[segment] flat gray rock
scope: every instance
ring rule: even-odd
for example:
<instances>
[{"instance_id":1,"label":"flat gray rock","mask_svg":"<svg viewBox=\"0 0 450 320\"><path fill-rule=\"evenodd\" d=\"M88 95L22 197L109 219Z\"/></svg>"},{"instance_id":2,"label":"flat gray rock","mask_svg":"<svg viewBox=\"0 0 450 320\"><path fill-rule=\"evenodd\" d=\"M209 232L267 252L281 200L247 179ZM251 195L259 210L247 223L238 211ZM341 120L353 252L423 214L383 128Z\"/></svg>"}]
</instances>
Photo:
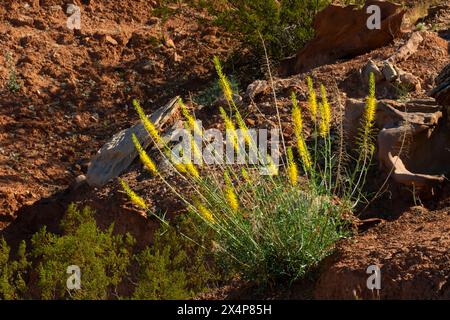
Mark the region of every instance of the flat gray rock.
<instances>
[{"instance_id":1,"label":"flat gray rock","mask_svg":"<svg viewBox=\"0 0 450 320\"><path fill-rule=\"evenodd\" d=\"M142 122L140 122L116 134L107 142L103 146L91 160L86 177L86 181L90 186L101 187L124 172L128 168L138 155L132 140L132 135L134 132L144 149L148 147L151 142L151 138L148 134ZM175 114L178 109L178 101L179 97L175 97L165 106L159 109L150 115L150 119L157 129L161 129Z\"/></svg>"}]
</instances>

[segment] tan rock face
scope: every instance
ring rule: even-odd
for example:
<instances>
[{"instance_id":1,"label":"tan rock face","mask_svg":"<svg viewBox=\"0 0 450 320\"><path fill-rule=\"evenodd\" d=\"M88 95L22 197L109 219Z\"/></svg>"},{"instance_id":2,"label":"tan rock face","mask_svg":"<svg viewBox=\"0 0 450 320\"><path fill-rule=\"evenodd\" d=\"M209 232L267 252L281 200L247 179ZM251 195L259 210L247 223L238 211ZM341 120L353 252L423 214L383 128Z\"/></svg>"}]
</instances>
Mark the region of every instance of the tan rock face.
<instances>
[{"instance_id":1,"label":"tan rock face","mask_svg":"<svg viewBox=\"0 0 450 320\"><path fill-rule=\"evenodd\" d=\"M337 60L349 58L369 52L374 49L385 46L389 43L400 33L400 29L405 11L395 4L383 1L367 1L365 6L361 9L357 9L354 5L345 7L334 5L330 5L316 16L314 28L315 30L315 38L308 43L304 48L300 50L296 56L284 61L279 69L279 73L283 75L290 75L305 72L315 67L325 64L333 63ZM381 29L368 30L367 21L371 15L367 13L367 7L371 5L376 5L380 7L381 11Z\"/></svg>"},{"instance_id":2,"label":"tan rock face","mask_svg":"<svg viewBox=\"0 0 450 320\"><path fill-rule=\"evenodd\" d=\"M444 182L444 176L450 169L450 157L447 126L442 119L442 107L436 104L433 99L412 100L402 103L391 100L378 100L375 124L379 130L377 138L377 155L381 166L387 169L394 181L403 185L428 188ZM350 140L357 134L357 129L364 109L365 101L348 98L346 106L345 119L345 127Z\"/></svg>"}]
</instances>

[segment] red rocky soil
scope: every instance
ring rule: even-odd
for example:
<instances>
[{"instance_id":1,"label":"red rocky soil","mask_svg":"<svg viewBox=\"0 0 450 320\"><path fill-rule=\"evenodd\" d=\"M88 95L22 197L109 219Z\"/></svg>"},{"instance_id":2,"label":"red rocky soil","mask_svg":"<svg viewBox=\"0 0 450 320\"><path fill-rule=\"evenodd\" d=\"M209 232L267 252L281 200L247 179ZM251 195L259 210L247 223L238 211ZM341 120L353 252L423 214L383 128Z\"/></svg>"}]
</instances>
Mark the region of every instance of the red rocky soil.
<instances>
[{"instance_id":1,"label":"red rocky soil","mask_svg":"<svg viewBox=\"0 0 450 320\"><path fill-rule=\"evenodd\" d=\"M157 6L155 1L85 1L81 5L81 33L73 32L66 27L65 1L21 1L5 0L0 5L0 132L0 223L11 221L20 208L64 189L74 181L75 177L85 172L90 158L104 142L116 132L130 125L137 117L130 103L133 98L138 98L149 112L177 94L183 94L206 85L212 75L212 55L226 56L235 43L211 24L205 14L185 7L172 7L172 14L167 21L152 16L152 12ZM11 55L11 64L23 89L16 93L9 92L6 87L10 72L6 59L7 52Z\"/></svg>"},{"instance_id":2,"label":"red rocky soil","mask_svg":"<svg viewBox=\"0 0 450 320\"><path fill-rule=\"evenodd\" d=\"M130 231L142 246L148 243L157 224L129 202L116 180L99 189L83 185L75 190L70 188L77 176L85 173L91 156L115 133L133 124L138 119L130 102L137 97L149 113L178 95L188 98L188 93L204 88L214 77L211 59L214 54L226 58L237 45L236 41L212 25L207 14L184 7L175 7L167 21L152 16L153 1L82 1L82 26L81 33L70 32L66 27L65 6L59 1L7 1L0 3L0 46L3 52L10 52L22 87L20 92L14 94L3 88L0 94L0 226L1 232L12 244L29 236L43 225L57 232L58 223L69 203L89 204L97 210L100 225L105 226L114 221L118 232ZM384 222L339 245L337 252L322 265L318 283L301 283L288 290L268 294L263 297L292 298L448 298L449 254L449 193L447 182L436 196L423 201L425 209L408 209L414 204L411 191L394 185L360 218L375 218ZM426 97L438 73L449 61L449 47L446 28L439 32L425 31L421 33L424 39L417 52L397 66L418 76L422 89L405 95L392 85L381 86L377 93L378 98ZM345 97L364 97L367 93L359 78L358 71L369 59L384 60L394 53L411 35L407 32L392 44L355 58L315 68L309 72L317 84L322 81L329 89L333 105L337 108L336 97L331 94L334 83L339 87L342 102ZM168 213L169 218L184 210L163 184L143 171L140 163L136 162L121 176L154 208ZM263 85L263 89L251 100L246 94L240 107L251 126L270 126L277 122L269 88ZM291 143L290 110L289 96L292 90L297 92L301 103L305 105L306 95L305 74L275 80L286 140ZM371 263L382 266L382 289L377 297L365 291L366 269ZM241 283L233 283L204 298L252 298L253 293ZM208 126L221 127L216 108L207 107L197 114ZM0 55L0 83L6 83L9 74L4 55ZM432 18L442 25L448 24L448 11L442 11ZM385 176L377 173L369 183L375 188L382 183ZM256 106L263 111L267 119L257 114Z\"/></svg>"}]
</instances>

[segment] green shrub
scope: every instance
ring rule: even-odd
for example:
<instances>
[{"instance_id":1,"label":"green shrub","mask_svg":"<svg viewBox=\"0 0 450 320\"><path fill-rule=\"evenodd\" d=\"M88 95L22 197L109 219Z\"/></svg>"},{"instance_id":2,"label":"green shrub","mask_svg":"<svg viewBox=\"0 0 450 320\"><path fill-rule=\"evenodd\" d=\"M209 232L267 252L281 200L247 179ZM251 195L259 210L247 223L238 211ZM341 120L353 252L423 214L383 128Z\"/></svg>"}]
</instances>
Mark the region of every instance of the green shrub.
<instances>
[{"instance_id":1,"label":"green shrub","mask_svg":"<svg viewBox=\"0 0 450 320\"><path fill-rule=\"evenodd\" d=\"M135 241L130 235L113 235L113 224L105 232L99 229L94 218L94 212L87 207L79 211L75 205L70 205L61 224L63 235L51 234L44 228L32 236L31 249L27 254L25 243L21 244L16 259L11 258L10 249L4 240L0 240L0 299L24 299L28 298L55 299L188 299L203 291L209 282L214 279L213 274L208 267L206 249L193 244L191 240L179 236L179 231L196 239L196 243L209 244L204 234L198 236L190 227L190 219L184 219L170 227L166 226L156 233L153 245L139 252L132 249ZM81 273L81 290L67 290L67 280L70 275L66 273L67 267L72 265L79 266ZM34 281L28 280L33 272L36 276Z\"/></svg>"},{"instance_id":2,"label":"green shrub","mask_svg":"<svg viewBox=\"0 0 450 320\"><path fill-rule=\"evenodd\" d=\"M96 224L93 211L86 207L80 211L72 204L68 210L62 222L62 227L65 235L60 236L47 232L45 227L32 237L32 257L38 261L37 268L39 278L38 283L42 299L63 299L67 298L80 299L105 299L112 293L117 292L118 286L121 282L123 277L127 275L127 268L132 257L131 250L134 240L129 236L113 235L113 224L105 231L101 231ZM66 270L69 265L76 265L80 267L81 273L81 290L73 290L69 291L66 287L67 275Z\"/></svg>"},{"instance_id":3,"label":"green shrub","mask_svg":"<svg viewBox=\"0 0 450 320\"><path fill-rule=\"evenodd\" d=\"M270 57L276 60L292 55L308 41L313 35L313 19L316 13L330 3L330 0L212 0L163 0L153 14L166 19L176 11L168 5L183 2L197 8L199 7L207 9L214 18L216 24L220 26L237 37L258 56L263 56L263 49L260 34L264 40Z\"/></svg>"},{"instance_id":4,"label":"green shrub","mask_svg":"<svg viewBox=\"0 0 450 320\"><path fill-rule=\"evenodd\" d=\"M30 264L26 256L26 247L25 242L21 242L17 256L17 259L11 259L10 254L10 249L3 237L0 241L0 299L13 300L19 299L26 296L28 290L26 282L28 271Z\"/></svg>"},{"instance_id":5,"label":"green shrub","mask_svg":"<svg viewBox=\"0 0 450 320\"><path fill-rule=\"evenodd\" d=\"M211 85L201 92L195 96L193 97L193 101L198 104L201 105L206 106L210 106L219 98L224 95L223 94L220 85L219 81L213 81ZM230 77L230 83L232 88L234 92L238 92L238 82L235 77Z\"/></svg>"},{"instance_id":6,"label":"green shrub","mask_svg":"<svg viewBox=\"0 0 450 320\"><path fill-rule=\"evenodd\" d=\"M140 268L138 279L138 285L133 297L137 299L150 299L148 300L160 299L164 300L171 299L188 299L205 290L207 283L215 279L216 275L211 271L205 258L208 256L206 248L210 248L210 240L206 237L207 233L199 234L195 237L198 242L196 243L182 235L186 233L192 235L197 233L189 227L189 220L183 218L179 225L179 230L169 227L163 227L160 232L155 235L153 245L142 252L136 257ZM200 247L198 243L202 244Z\"/></svg>"},{"instance_id":7,"label":"green shrub","mask_svg":"<svg viewBox=\"0 0 450 320\"><path fill-rule=\"evenodd\" d=\"M254 52L258 55L263 55L261 37L264 39L269 56L275 60L292 55L308 41L312 37L314 32L312 24L315 14L327 5L331 1L325 0L223 0L212 2L216 5L210 5L210 11L216 15L218 24L227 30L239 36L243 43L254 49Z\"/></svg>"}]
</instances>

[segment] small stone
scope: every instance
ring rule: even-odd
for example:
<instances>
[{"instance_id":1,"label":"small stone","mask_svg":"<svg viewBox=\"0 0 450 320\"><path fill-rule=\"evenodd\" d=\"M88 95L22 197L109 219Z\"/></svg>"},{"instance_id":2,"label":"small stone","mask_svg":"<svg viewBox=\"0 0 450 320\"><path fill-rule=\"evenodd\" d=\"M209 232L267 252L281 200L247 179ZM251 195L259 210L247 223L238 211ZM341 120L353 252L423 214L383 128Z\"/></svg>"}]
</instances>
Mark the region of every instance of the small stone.
<instances>
[{"instance_id":1,"label":"small stone","mask_svg":"<svg viewBox=\"0 0 450 320\"><path fill-rule=\"evenodd\" d=\"M85 122L84 122L82 117L78 114L74 117L74 123L80 128L85 128L86 126Z\"/></svg>"},{"instance_id":2,"label":"small stone","mask_svg":"<svg viewBox=\"0 0 450 320\"><path fill-rule=\"evenodd\" d=\"M397 72L394 67L390 62L386 61L384 61L383 64L382 72L384 76L385 79L390 82L394 81L397 77L398 76Z\"/></svg>"},{"instance_id":3,"label":"small stone","mask_svg":"<svg viewBox=\"0 0 450 320\"><path fill-rule=\"evenodd\" d=\"M180 62L182 61L182 57L175 52L173 56L174 63L175 62Z\"/></svg>"},{"instance_id":4,"label":"small stone","mask_svg":"<svg viewBox=\"0 0 450 320\"><path fill-rule=\"evenodd\" d=\"M26 16L20 16L16 18L12 18L9 20L11 24L15 27L21 27L28 26L32 26L34 22L34 19L30 17Z\"/></svg>"},{"instance_id":5,"label":"small stone","mask_svg":"<svg viewBox=\"0 0 450 320\"><path fill-rule=\"evenodd\" d=\"M176 47L174 41L170 38L166 37L168 38L165 38L165 45L167 48L171 48L175 49Z\"/></svg>"},{"instance_id":6,"label":"small stone","mask_svg":"<svg viewBox=\"0 0 450 320\"><path fill-rule=\"evenodd\" d=\"M87 180L85 175L80 175L76 177L75 181L71 184L70 189L73 191L77 189L86 183L87 183Z\"/></svg>"},{"instance_id":7,"label":"small stone","mask_svg":"<svg viewBox=\"0 0 450 320\"><path fill-rule=\"evenodd\" d=\"M112 37L108 35L105 37L105 41L115 46L118 45L118 42Z\"/></svg>"},{"instance_id":8,"label":"small stone","mask_svg":"<svg viewBox=\"0 0 450 320\"><path fill-rule=\"evenodd\" d=\"M421 84L419 79L411 73L400 70L398 70L398 80L399 82L402 86L410 91L420 91L421 89Z\"/></svg>"},{"instance_id":9,"label":"small stone","mask_svg":"<svg viewBox=\"0 0 450 320\"><path fill-rule=\"evenodd\" d=\"M368 84L369 83L370 73L373 73L375 77L375 81L377 82L381 81L384 77L383 78L383 74L373 60L369 59L369 60L365 66L360 70L361 79L364 84Z\"/></svg>"},{"instance_id":10,"label":"small stone","mask_svg":"<svg viewBox=\"0 0 450 320\"><path fill-rule=\"evenodd\" d=\"M45 30L47 29L47 25L44 20L39 19L35 19L34 22L34 27L39 30Z\"/></svg>"},{"instance_id":11,"label":"small stone","mask_svg":"<svg viewBox=\"0 0 450 320\"><path fill-rule=\"evenodd\" d=\"M246 94L250 99L254 99L257 95L264 93L266 93L269 89L270 91L270 87L267 82L268 81L262 80L256 80L247 87Z\"/></svg>"}]
</instances>

